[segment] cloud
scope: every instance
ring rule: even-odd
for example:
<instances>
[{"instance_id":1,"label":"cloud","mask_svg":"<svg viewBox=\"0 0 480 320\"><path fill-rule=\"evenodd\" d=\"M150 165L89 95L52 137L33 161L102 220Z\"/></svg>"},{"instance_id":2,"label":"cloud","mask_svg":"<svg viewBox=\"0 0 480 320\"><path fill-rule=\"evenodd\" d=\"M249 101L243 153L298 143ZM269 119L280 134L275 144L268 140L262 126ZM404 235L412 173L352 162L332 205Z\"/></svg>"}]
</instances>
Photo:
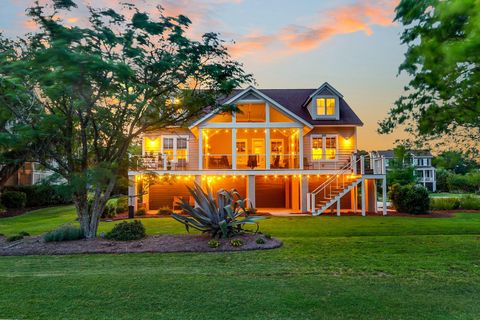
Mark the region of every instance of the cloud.
<instances>
[{"instance_id":1,"label":"cloud","mask_svg":"<svg viewBox=\"0 0 480 320\"><path fill-rule=\"evenodd\" d=\"M260 34L241 36L234 45L230 46L230 50L234 56L240 56L247 55L254 52L258 53L259 49L269 50L282 48L290 53L298 51L307 51L317 48L322 42L339 35L362 32L368 36L373 35L373 26L387 26L392 25L394 11L397 1L393 0L373 1L361 0L357 0L354 4L340 6L319 12L314 17L305 20L313 22L305 25L288 25L282 28L275 33L271 34Z\"/></svg>"}]
</instances>

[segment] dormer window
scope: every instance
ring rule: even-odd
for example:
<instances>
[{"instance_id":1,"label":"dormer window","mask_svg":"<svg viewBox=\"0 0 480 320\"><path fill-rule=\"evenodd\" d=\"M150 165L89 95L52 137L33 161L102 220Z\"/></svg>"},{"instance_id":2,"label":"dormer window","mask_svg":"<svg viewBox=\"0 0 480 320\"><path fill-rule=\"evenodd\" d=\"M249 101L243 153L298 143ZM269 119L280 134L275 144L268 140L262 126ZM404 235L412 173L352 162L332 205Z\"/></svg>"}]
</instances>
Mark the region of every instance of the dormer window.
<instances>
[{"instance_id":1,"label":"dormer window","mask_svg":"<svg viewBox=\"0 0 480 320\"><path fill-rule=\"evenodd\" d=\"M336 99L332 97L319 97L315 99L316 103L316 112L317 116L322 117L326 116L328 117L337 115L336 114Z\"/></svg>"}]
</instances>

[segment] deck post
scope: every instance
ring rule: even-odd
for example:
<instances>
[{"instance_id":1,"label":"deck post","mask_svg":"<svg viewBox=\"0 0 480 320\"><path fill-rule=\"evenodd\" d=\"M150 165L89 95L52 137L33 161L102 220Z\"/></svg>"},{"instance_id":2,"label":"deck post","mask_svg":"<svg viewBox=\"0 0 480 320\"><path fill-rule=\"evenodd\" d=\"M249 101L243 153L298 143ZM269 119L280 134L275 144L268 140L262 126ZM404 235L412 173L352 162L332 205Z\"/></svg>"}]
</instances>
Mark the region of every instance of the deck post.
<instances>
[{"instance_id":1,"label":"deck post","mask_svg":"<svg viewBox=\"0 0 480 320\"><path fill-rule=\"evenodd\" d=\"M362 155L360 159L361 161L360 160L361 164L361 175L364 175L365 173L365 156Z\"/></svg>"},{"instance_id":2,"label":"deck post","mask_svg":"<svg viewBox=\"0 0 480 320\"><path fill-rule=\"evenodd\" d=\"M308 207L309 197L308 191L309 186L308 181L308 177L305 175L301 175L300 182L300 196L301 198L300 209L302 213L308 211Z\"/></svg>"},{"instance_id":3,"label":"deck post","mask_svg":"<svg viewBox=\"0 0 480 320\"><path fill-rule=\"evenodd\" d=\"M201 170L203 169L203 130L204 129L200 128L198 130L198 155L199 153L198 162L198 169Z\"/></svg>"},{"instance_id":4,"label":"deck post","mask_svg":"<svg viewBox=\"0 0 480 320\"><path fill-rule=\"evenodd\" d=\"M362 209L361 207L362 212L362 216L366 216L366 193L365 182L365 178L362 178L361 187L362 205ZM363 166L362 167L363 169Z\"/></svg>"},{"instance_id":5,"label":"deck post","mask_svg":"<svg viewBox=\"0 0 480 320\"><path fill-rule=\"evenodd\" d=\"M340 200L341 199L337 200L337 216L340 217L341 215L341 205Z\"/></svg>"},{"instance_id":6,"label":"deck post","mask_svg":"<svg viewBox=\"0 0 480 320\"><path fill-rule=\"evenodd\" d=\"M249 201L250 201L253 208L257 207L256 206L255 195L255 175L251 175L247 176L247 197Z\"/></svg>"},{"instance_id":7,"label":"deck post","mask_svg":"<svg viewBox=\"0 0 480 320\"><path fill-rule=\"evenodd\" d=\"M136 196L137 192L136 187L136 176L134 175L129 175L128 196L128 218L133 220L134 216L134 215L137 210L137 201Z\"/></svg>"},{"instance_id":8,"label":"deck post","mask_svg":"<svg viewBox=\"0 0 480 320\"><path fill-rule=\"evenodd\" d=\"M383 209L383 215L386 216L387 214L387 183L386 176L384 176L382 182L382 191Z\"/></svg>"},{"instance_id":9,"label":"deck post","mask_svg":"<svg viewBox=\"0 0 480 320\"><path fill-rule=\"evenodd\" d=\"M232 144L232 151L231 149L232 155L232 170L236 170L237 168L237 159L236 142L237 130L236 128L232 128L232 134L231 138ZM269 169L268 167L267 169Z\"/></svg>"}]
</instances>

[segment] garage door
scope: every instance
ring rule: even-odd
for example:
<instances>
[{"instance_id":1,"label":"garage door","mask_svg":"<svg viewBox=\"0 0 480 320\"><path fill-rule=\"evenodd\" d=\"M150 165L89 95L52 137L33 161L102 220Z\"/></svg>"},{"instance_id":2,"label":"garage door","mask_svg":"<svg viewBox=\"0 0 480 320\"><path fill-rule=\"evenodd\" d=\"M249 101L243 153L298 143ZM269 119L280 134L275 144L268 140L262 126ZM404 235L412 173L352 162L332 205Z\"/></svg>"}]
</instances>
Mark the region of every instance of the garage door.
<instances>
[{"instance_id":1,"label":"garage door","mask_svg":"<svg viewBox=\"0 0 480 320\"><path fill-rule=\"evenodd\" d=\"M261 208L286 208L285 189L285 180L282 178L275 179L271 178L265 180L263 177L256 177L256 198L255 196L256 203L256 207Z\"/></svg>"}]
</instances>

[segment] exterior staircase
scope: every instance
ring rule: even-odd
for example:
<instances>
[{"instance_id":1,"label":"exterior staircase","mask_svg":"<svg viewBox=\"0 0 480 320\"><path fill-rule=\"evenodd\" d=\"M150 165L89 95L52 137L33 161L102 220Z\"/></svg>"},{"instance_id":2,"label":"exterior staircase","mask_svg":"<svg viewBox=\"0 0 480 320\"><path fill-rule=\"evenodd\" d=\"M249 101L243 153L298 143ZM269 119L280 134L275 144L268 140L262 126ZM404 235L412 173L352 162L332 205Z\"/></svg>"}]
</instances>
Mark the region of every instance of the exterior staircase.
<instances>
[{"instance_id":1,"label":"exterior staircase","mask_svg":"<svg viewBox=\"0 0 480 320\"><path fill-rule=\"evenodd\" d=\"M307 195L307 206L309 211L315 216L321 215L334 205L337 204L337 211L340 215L340 202L343 197L360 184L362 187L362 193L364 193L364 182L366 177L380 174L384 176L385 172L381 165L382 171L374 169L378 167L375 163L379 159L370 159L370 164L369 168L366 168L366 157L364 156L357 157L356 155L352 155L351 160L343 167L337 171L319 186ZM366 214L363 205L362 210L362 215Z\"/></svg>"}]
</instances>

